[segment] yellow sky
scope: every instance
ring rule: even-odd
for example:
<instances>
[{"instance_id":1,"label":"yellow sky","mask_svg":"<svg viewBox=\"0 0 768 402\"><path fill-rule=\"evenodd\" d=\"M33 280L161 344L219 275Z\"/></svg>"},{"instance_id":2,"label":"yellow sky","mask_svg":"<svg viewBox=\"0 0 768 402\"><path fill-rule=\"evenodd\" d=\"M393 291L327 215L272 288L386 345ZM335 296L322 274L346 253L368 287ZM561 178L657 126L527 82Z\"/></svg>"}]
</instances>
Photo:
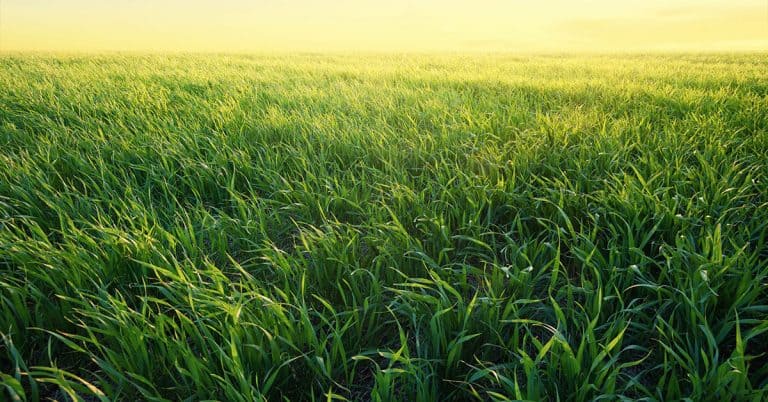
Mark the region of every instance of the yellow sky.
<instances>
[{"instance_id":1,"label":"yellow sky","mask_svg":"<svg viewBox=\"0 0 768 402\"><path fill-rule=\"evenodd\" d=\"M768 0L393 0L22 0L0 0L0 51L33 50L71 51L148 51L237 52L282 50L295 51L522 51L622 51L647 50L768 50Z\"/></svg>"}]
</instances>

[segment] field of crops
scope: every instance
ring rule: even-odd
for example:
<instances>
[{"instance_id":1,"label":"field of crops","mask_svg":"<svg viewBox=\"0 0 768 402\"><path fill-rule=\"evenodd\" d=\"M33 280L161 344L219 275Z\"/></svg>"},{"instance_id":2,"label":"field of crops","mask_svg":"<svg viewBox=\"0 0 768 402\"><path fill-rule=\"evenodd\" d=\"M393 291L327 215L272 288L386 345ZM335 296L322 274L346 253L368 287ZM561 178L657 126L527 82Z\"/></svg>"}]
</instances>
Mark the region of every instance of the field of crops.
<instances>
[{"instance_id":1,"label":"field of crops","mask_svg":"<svg viewBox=\"0 0 768 402\"><path fill-rule=\"evenodd\" d=\"M768 60L767 54L614 56L390 55L153 55L54 56L0 55L0 388L0 400L234 401L281 400L438 401L494 400L764 400L768 395Z\"/></svg>"}]
</instances>

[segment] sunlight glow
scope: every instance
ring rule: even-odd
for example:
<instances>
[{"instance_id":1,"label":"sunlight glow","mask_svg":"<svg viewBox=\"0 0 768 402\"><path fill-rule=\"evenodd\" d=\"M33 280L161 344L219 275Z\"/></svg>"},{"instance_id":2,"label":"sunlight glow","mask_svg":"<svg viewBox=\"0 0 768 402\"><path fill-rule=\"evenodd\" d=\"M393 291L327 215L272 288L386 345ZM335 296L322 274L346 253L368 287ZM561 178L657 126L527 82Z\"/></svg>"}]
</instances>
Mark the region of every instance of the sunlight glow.
<instances>
[{"instance_id":1,"label":"sunlight glow","mask_svg":"<svg viewBox=\"0 0 768 402\"><path fill-rule=\"evenodd\" d=\"M538 2L517 0L252 0L0 0L0 50L107 51L198 51L207 52L292 51L485 51L538 52L673 50L768 50L768 1L764 0L543 0Z\"/></svg>"}]
</instances>

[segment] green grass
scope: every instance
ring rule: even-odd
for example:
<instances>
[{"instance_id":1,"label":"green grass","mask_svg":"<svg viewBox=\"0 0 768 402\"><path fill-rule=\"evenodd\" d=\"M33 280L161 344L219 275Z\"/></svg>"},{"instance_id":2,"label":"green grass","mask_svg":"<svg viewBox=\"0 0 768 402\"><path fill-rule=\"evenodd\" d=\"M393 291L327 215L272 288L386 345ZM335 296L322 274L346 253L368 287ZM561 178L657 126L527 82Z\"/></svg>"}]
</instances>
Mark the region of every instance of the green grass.
<instances>
[{"instance_id":1,"label":"green grass","mask_svg":"<svg viewBox=\"0 0 768 402\"><path fill-rule=\"evenodd\" d=\"M431 401L436 400L764 400L768 395L768 60L765 54L543 57L481 56L290 55L282 56L59 56L6 54L0 58L0 391L0 400L279 400Z\"/></svg>"}]
</instances>

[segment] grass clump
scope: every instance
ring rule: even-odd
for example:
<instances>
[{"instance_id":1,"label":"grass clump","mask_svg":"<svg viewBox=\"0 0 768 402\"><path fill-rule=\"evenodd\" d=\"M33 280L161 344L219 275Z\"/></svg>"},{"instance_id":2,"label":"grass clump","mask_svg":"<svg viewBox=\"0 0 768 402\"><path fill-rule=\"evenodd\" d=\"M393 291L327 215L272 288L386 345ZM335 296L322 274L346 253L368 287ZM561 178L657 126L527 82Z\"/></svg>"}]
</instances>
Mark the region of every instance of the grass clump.
<instances>
[{"instance_id":1,"label":"grass clump","mask_svg":"<svg viewBox=\"0 0 768 402\"><path fill-rule=\"evenodd\" d=\"M717 55L521 57L503 56L89 56L3 55L0 62L0 396L12 400L347 400L763 400L768 394L768 69L764 55Z\"/></svg>"}]
</instances>

